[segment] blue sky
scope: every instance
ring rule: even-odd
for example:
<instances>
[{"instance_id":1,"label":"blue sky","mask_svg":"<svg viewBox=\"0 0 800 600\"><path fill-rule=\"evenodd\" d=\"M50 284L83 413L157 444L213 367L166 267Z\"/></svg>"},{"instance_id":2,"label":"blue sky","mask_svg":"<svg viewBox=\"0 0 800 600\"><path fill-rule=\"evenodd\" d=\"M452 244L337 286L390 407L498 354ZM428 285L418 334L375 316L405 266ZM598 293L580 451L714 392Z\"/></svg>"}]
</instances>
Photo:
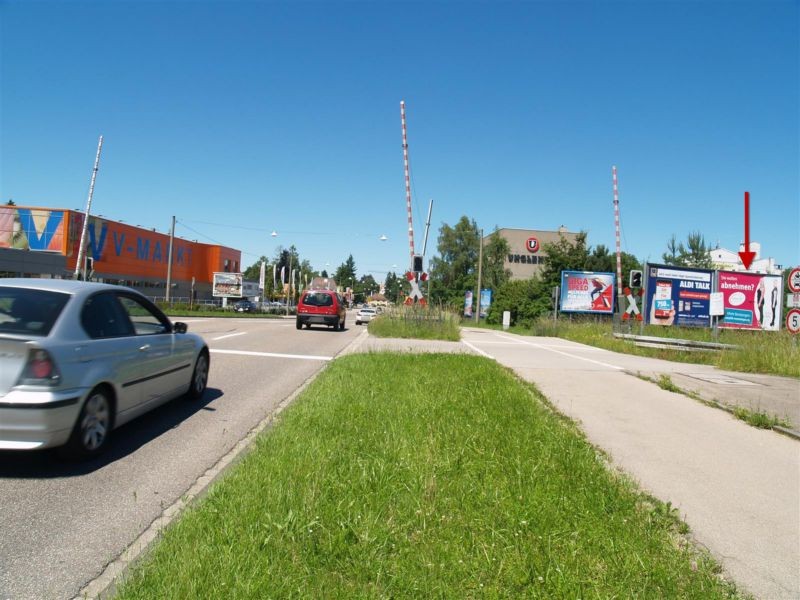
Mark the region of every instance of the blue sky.
<instances>
[{"instance_id":1,"label":"blue sky","mask_svg":"<svg viewBox=\"0 0 800 600\"><path fill-rule=\"evenodd\" d=\"M657 263L670 236L700 231L709 243L736 250L743 237L743 193L751 192L751 239L784 267L800 263L799 41L797 1L760 0L756 2L448 2L426 3L354 2L0 2L0 198L21 204L84 209L99 134L105 139L92 213L166 231L174 214L179 236L241 249L245 266L292 243L316 269L333 269L353 253L359 275L406 269L409 261L399 105L406 101L414 199L415 237L419 250L429 198L435 200L427 256L435 253L438 227L467 215L487 231L500 228L587 230L589 244L614 248L611 166L618 165L624 250Z\"/></svg>"}]
</instances>

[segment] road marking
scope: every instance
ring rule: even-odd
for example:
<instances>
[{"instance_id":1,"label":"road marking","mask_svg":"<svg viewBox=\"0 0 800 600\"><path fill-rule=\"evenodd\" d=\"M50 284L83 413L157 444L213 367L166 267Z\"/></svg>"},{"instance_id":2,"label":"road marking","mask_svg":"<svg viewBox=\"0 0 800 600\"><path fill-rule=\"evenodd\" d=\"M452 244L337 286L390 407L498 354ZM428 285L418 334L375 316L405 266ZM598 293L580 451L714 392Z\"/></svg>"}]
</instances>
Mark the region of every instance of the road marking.
<instances>
[{"instance_id":1,"label":"road marking","mask_svg":"<svg viewBox=\"0 0 800 600\"><path fill-rule=\"evenodd\" d=\"M484 356L493 360L497 360L494 357L489 354L478 348L472 344L462 339L462 343L474 351Z\"/></svg>"},{"instance_id":2,"label":"road marking","mask_svg":"<svg viewBox=\"0 0 800 600\"><path fill-rule=\"evenodd\" d=\"M214 341L216 341L237 336L244 335L248 332L240 332L238 333L229 334L214 338L211 339Z\"/></svg>"},{"instance_id":3,"label":"road marking","mask_svg":"<svg viewBox=\"0 0 800 600\"><path fill-rule=\"evenodd\" d=\"M539 344L522 340L518 340L524 344L547 351L563 355L572 358L588 362L623 372L624 368L599 361L576 355L558 350ZM499 337L506 339L515 339L506 337L500 334L495 334Z\"/></svg>"},{"instance_id":4,"label":"road marking","mask_svg":"<svg viewBox=\"0 0 800 600\"><path fill-rule=\"evenodd\" d=\"M250 356L270 357L279 358L289 358L305 360L315 360L328 361L333 359L333 357L327 356L306 355L286 354L262 352L246 351L211 349L212 353L228 354Z\"/></svg>"}]
</instances>

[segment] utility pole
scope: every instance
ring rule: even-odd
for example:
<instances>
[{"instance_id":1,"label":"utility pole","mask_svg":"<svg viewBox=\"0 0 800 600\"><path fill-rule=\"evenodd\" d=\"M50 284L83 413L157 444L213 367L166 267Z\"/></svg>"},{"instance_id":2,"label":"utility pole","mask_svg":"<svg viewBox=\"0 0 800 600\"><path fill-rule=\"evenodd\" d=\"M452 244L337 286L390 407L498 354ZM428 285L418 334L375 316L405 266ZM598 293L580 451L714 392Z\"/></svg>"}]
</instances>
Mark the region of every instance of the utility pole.
<instances>
[{"instance_id":1,"label":"utility pole","mask_svg":"<svg viewBox=\"0 0 800 600\"><path fill-rule=\"evenodd\" d=\"M172 216L172 221L170 235L168 254L168 259L167 274L166 287L165 300L168 305L170 302L171 278L172 268L172 264L175 224L176 220L175 216Z\"/></svg>"},{"instance_id":2,"label":"utility pole","mask_svg":"<svg viewBox=\"0 0 800 600\"><path fill-rule=\"evenodd\" d=\"M482 228L479 232L479 256L478 267L477 290L476 299L477 297L477 304L474 316L476 323L479 322L480 316L480 303L481 299L480 296L481 292L482 268L482 256L483 236L483 232Z\"/></svg>"},{"instance_id":3,"label":"utility pole","mask_svg":"<svg viewBox=\"0 0 800 600\"><path fill-rule=\"evenodd\" d=\"M96 177L99 167L99 163L104 136L100 135L94 166L91 177L86 210L84 215L84 219L74 273L74 278L79 280L82 269L84 274L84 281L86 278L86 256L85 245L92 199Z\"/></svg>"}]
</instances>

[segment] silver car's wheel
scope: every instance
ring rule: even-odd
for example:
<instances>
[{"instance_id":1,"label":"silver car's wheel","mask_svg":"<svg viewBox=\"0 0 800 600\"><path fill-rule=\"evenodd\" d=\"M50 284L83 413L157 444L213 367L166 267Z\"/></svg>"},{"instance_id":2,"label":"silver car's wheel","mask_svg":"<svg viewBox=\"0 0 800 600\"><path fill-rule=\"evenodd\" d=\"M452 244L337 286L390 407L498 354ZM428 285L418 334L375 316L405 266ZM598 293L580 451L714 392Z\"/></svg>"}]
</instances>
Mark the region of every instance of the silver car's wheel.
<instances>
[{"instance_id":1,"label":"silver car's wheel","mask_svg":"<svg viewBox=\"0 0 800 600\"><path fill-rule=\"evenodd\" d=\"M209 355L204 349L198 356L193 373L188 394L190 399L200 399L206 390L209 371Z\"/></svg>"},{"instance_id":2,"label":"silver car's wheel","mask_svg":"<svg viewBox=\"0 0 800 600\"><path fill-rule=\"evenodd\" d=\"M111 418L111 412L109 400L102 391L96 391L89 398L85 404L81 418L79 422L81 443L84 449L89 453L98 451L102 447L106 440L110 428Z\"/></svg>"},{"instance_id":3,"label":"silver car's wheel","mask_svg":"<svg viewBox=\"0 0 800 600\"><path fill-rule=\"evenodd\" d=\"M83 406L70 438L63 451L67 456L77 458L84 458L99 454L106 446L111 432L113 417L113 403L109 391L104 387L99 387L92 390Z\"/></svg>"}]
</instances>

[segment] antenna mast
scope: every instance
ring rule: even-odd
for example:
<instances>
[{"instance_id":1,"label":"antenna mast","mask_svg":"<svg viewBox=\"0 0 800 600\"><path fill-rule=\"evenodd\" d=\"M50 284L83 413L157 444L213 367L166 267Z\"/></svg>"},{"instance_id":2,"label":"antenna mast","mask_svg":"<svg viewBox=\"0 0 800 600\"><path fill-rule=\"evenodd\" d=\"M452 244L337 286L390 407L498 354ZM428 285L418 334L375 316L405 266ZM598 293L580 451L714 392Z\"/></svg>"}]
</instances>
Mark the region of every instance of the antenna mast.
<instances>
[{"instance_id":1,"label":"antenna mast","mask_svg":"<svg viewBox=\"0 0 800 600\"><path fill-rule=\"evenodd\" d=\"M617 278L618 302L619 310L622 311L622 306L623 290L624 284L622 280L621 255L620 228L620 221L619 198L618 189L617 170L616 166L612 166L613 191L614 203L615 232L616 244L616 256Z\"/></svg>"},{"instance_id":2,"label":"antenna mast","mask_svg":"<svg viewBox=\"0 0 800 600\"><path fill-rule=\"evenodd\" d=\"M404 101L400 101L402 133L405 184L408 221L408 233L410 252L410 262L412 270L413 268L413 258L415 253L414 248L414 235L412 219L412 204L410 182L410 174L406 124L405 107Z\"/></svg>"}]
</instances>

